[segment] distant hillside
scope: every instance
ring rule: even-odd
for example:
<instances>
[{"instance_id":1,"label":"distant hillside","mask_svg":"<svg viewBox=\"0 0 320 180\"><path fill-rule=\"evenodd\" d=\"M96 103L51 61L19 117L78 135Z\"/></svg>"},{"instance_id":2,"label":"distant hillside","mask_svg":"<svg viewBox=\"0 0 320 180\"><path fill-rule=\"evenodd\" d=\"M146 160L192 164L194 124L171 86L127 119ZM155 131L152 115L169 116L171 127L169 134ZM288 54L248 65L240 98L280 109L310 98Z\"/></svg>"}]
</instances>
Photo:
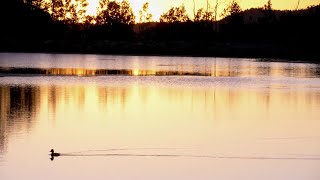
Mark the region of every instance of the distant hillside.
<instances>
[{"instance_id":1,"label":"distant hillside","mask_svg":"<svg viewBox=\"0 0 320 180\"><path fill-rule=\"evenodd\" d=\"M277 21L281 20L282 17L287 16L316 16L320 17L320 4L316 6L311 6L305 9L295 10L271 10L273 18ZM240 14L243 16L243 20L244 24L252 24L261 23L262 19L266 16L266 10L265 10L261 8L250 8L252 9L245 10ZM227 18L222 19L221 22L225 22L229 17L225 17Z\"/></svg>"}]
</instances>

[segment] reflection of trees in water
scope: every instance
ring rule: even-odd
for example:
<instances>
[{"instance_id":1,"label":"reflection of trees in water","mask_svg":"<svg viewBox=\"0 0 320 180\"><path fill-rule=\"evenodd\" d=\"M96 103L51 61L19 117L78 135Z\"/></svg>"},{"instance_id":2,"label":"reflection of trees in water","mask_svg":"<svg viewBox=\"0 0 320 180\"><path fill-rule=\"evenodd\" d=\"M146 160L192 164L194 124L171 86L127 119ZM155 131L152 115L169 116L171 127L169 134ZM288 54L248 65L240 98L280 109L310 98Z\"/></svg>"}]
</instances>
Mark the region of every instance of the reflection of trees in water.
<instances>
[{"instance_id":1,"label":"reflection of trees in water","mask_svg":"<svg viewBox=\"0 0 320 180\"><path fill-rule=\"evenodd\" d=\"M127 98L131 96L132 94L129 92L132 91L124 87L123 88L119 87L102 87L98 89L98 94L99 100L98 98L99 107L103 110L108 110L109 106L113 106L120 103L121 109L125 109L127 101Z\"/></svg>"},{"instance_id":2,"label":"reflection of trees in water","mask_svg":"<svg viewBox=\"0 0 320 180\"><path fill-rule=\"evenodd\" d=\"M50 119L54 121L56 119L56 115L58 110L62 103L68 107L69 106L73 106L77 108L80 111L84 110L84 102L86 97L85 88L86 87L80 86L50 86L48 87L41 87L42 91L42 92L39 98L45 101L47 101L48 105L48 112L50 115Z\"/></svg>"},{"instance_id":3,"label":"reflection of trees in water","mask_svg":"<svg viewBox=\"0 0 320 180\"><path fill-rule=\"evenodd\" d=\"M0 74L13 75L34 75L57 76L108 76L112 75L123 76L121 75L130 76L225 76L234 77L249 76L253 77L258 76L269 76L276 77L280 76L287 77L320 77L320 66L315 64L284 63L276 62L267 62L266 64L254 61L237 61L230 59L219 60L217 61L212 59L202 64L188 64L187 62L180 64L175 63L169 64L162 64L155 66L146 67L145 69L96 69L74 68L0 68Z\"/></svg>"},{"instance_id":4,"label":"reflection of trees in water","mask_svg":"<svg viewBox=\"0 0 320 180\"><path fill-rule=\"evenodd\" d=\"M11 132L26 131L30 130L33 126L34 120L39 110L40 100L40 90L38 87L26 86L0 86L0 97L1 101L0 108L1 116L0 123L0 150L4 150L6 141L5 139Z\"/></svg>"},{"instance_id":5,"label":"reflection of trees in water","mask_svg":"<svg viewBox=\"0 0 320 180\"><path fill-rule=\"evenodd\" d=\"M23 119L21 118L28 120L32 119L37 111L38 106L41 100L37 97L39 97L40 93L39 87L21 86L10 87L10 111L9 115L10 119L10 123L14 123L15 122L11 122L11 119Z\"/></svg>"},{"instance_id":6,"label":"reflection of trees in water","mask_svg":"<svg viewBox=\"0 0 320 180\"><path fill-rule=\"evenodd\" d=\"M98 87L94 86L92 87L88 86L74 85L67 86L57 85L58 86L41 87L41 99L48 102L48 113L53 116L50 116L53 120L56 119L56 115L60 109L65 109L66 111L72 109L80 112L84 112L86 107L96 107L102 110L107 110L109 106L120 105L121 109L125 108L127 102L127 98L131 96L131 89L124 87Z\"/></svg>"},{"instance_id":7,"label":"reflection of trees in water","mask_svg":"<svg viewBox=\"0 0 320 180\"><path fill-rule=\"evenodd\" d=\"M319 106L320 92L315 91L303 90L299 91L298 87L294 85L294 91L282 90L271 84L266 84L269 88L259 91L231 86L226 87L194 88L188 86L188 84L176 87L170 87L166 85L141 85L135 84L120 86L122 85L98 86L70 84L68 85L16 86L12 86L0 85L0 152L5 150L9 135L19 132L30 130L41 113L48 113L49 120L53 122L56 118L67 115L71 117L76 113L80 118L88 116L92 113L87 108L92 109L96 113L97 117L107 117L108 113L123 114L133 111L153 113L156 115L161 111L168 113L173 113L181 111L190 112L195 112L208 115L208 117L222 118L223 119L227 118L231 119L240 116L251 116L272 115L281 113L285 116L289 116L293 114L301 115L314 109ZM280 112L281 106L286 107L286 111ZM272 74L273 70L267 69L268 72ZM255 109L252 112L247 109ZM251 73L259 72L257 70Z\"/></svg>"},{"instance_id":8,"label":"reflection of trees in water","mask_svg":"<svg viewBox=\"0 0 320 180\"><path fill-rule=\"evenodd\" d=\"M9 103L10 97L7 96L6 91L7 93L9 88L4 86L0 86L0 101L1 99L0 106L0 153L2 153L4 149L5 145L6 125L7 123L6 119L7 113L5 112L9 111L7 109L7 104Z\"/></svg>"}]
</instances>

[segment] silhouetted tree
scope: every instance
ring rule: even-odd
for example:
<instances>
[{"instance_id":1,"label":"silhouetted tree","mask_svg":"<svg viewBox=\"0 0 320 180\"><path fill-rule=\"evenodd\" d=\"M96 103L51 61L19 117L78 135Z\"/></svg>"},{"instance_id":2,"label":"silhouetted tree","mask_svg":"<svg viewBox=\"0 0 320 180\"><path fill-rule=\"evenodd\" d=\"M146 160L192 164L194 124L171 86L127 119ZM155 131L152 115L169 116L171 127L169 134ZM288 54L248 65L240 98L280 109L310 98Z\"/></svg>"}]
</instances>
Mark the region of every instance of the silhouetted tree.
<instances>
[{"instance_id":1,"label":"silhouetted tree","mask_svg":"<svg viewBox=\"0 0 320 180\"><path fill-rule=\"evenodd\" d=\"M37 39L41 39L48 36L48 32L50 27L51 20L49 15L45 12L36 6L35 1L15 0L2 0L0 4L2 8L0 12L0 21L1 25L0 32L1 40L8 39L26 39L33 38L35 42Z\"/></svg>"},{"instance_id":2,"label":"silhouetted tree","mask_svg":"<svg viewBox=\"0 0 320 180\"><path fill-rule=\"evenodd\" d=\"M99 14L103 11L107 9L109 1L110 0L99 0L99 6L97 8L97 14Z\"/></svg>"},{"instance_id":3,"label":"silhouetted tree","mask_svg":"<svg viewBox=\"0 0 320 180\"><path fill-rule=\"evenodd\" d=\"M135 17L128 1L125 0L121 2L121 4L115 1L107 1L107 3L103 3L99 5L107 5L107 7L101 7L99 8L103 10L97 15L96 22L101 25L111 25L122 24L131 25L135 23Z\"/></svg>"},{"instance_id":4,"label":"silhouetted tree","mask_svg":"<svg viewBox=\"0 0 320 180\"><path fill-rule=\"evenodd\" d=\"M51 13L52 18L57 21L59 21L60 19L60 21L64 20L65 16L63 8L64 5L62 0L51 0L50 4L48 5L50 5L50 9L47 10Z\"/></svg>"},{"instance_id":5,"label":"silhouetted tree","mask_svg":"<svg viewBox=\"0 0 320 180\"><path fill-rule=\"evenodd\" d=\"M242 13L242 10L238 3L237 4L236 0L232 0L230 4L228 5L227 6L224 10L221 16L223 17L232 16L240 13L241 11Z\"/></svg>"},{"instance_id":6,"label":"silhouetted tree","mask_svg":"<svg viewBox=\"0 0 320 180\"><path fill-rule=\"evenodd\" d=\"M214 28L216 32L219 31L219 25L217 20L218 18L218 13L220 5L224 2L221 2L224 0L215 0L214 3L213 9L214 15L214 24L215 24Z\"/></svg>"},{"instance_id":7,"label":"silhouetted tree","mask_svg":"<svg viewBox=\"0 0 320 180\"><path fill-rule=\"evenodd\" d=\"M120 23L119 17L121 16L120 13L120 4L114 1L112 1L107 4L107 8L100 13L97 17L97 23L100 24L112 25L116 23Z\"/></svg>"},{"instance_id":8,"label":"silhouetted tree","mask_svg":"<svg viewBox=\"0 0 320 180\"><path fill-rule=\"evenodd\" d=\"M275 16L272 6L272 4L271 0L268 0L267 5L266 3L262 9L264 14L264 17L261 19L262 23L267 24L274 23L276 19L275 20Z\"/></svg>"},{"instance_id":9,"label":"silhouetted tree","mask_svg":"<svg viewBox=\"0 0 320 180\"><path fill-rule=\"evenodd\" d=\"M264 5L263 9L268 11L272 11L272 4L271 0L268 0L267 4Z\"/></svg>"},{"instance_id":10,"label":"silhouetted tree","mask_svg":"<svg viewBox=\"0 0 320 180\"><path fill-rule=\"evenodd\" d=\"M81 22L79 23L85 22L87 9L88 4L87 0L76 0L75 2L76 6L75 4L77 17L76 15L77 19L77 22Z\"/></svg>"},{"instance_id":11,"label":"silhouetted tree","mask_svg":"<svg viewBox=\"0 0 320 180\"><path fill-rule=\"evenodd\" d=\"M135 16L133 12L129 2L127 1L129 0L123 0L121 3L121 15L120 20L121 18L121 23L131 25L135 24Z\"/></svg>"},{"instance_id":12,"label":"silhouetted tree","mask_svg":"<svg viewBox=\"0 0 320 180\"><path fill-rule=\"evenodd\" d=\"M51 2L47 3L42 3L41 5L45 7L47 11L51 14L52 18L56 21L61 21L68 24L72 24L81 23L85 21L86 14L86 10L87 4L88 6L87 0L51 0Z\"/></svg>"},{"instance_id":13,"label":"silhouetted tree","mask_svg":"<svg viewBox=\"0 0 320 180\"><path fill-rule=\"evenodd\" d=\"M25 4L31 9L40 8L43 6L41 5L45 3L41 0L24 0Z\"/></svg>"},{"instance_id":14,"label":"silhouetted tree","mask_svg":"<svg viewBox=\"0 0 320 180\"><path fill-rule=\"evenodd\" d=\"M189 17L188 16L184 5L183 5L179 7L173 7L169 9L169 10L160 16L160 22L167 22L171 23L176 22L185 22L189 21Z\"/></svg>"},{"instance_id":15,"label":"silhouetted tree","mask_svg":"<svg viewBox=\"0 0 320 180\"><path fill-rule=\"evenodd\" d=\"M222 0L215 0L214 4L213 8L214 6L213 10L214 14L214 21L216 21L217 23L219 8L219 6L223 3Z\"/></svg>"},{"instance_id":16,"label":"silhouetted tree","mask_svg":"<svg viewBox=\"0 0 320 180\"><path fill-rule=\"evenodd\" d=\"M103 39L128 39L133 37L133 25L135 22L135 17L128 1L124 0L121 2L105 0L100 0L100 7L98 7L98 14L95 19L96 25L94 29L95 33L91 35L96 38Z\"/></svg>"},{"instance_id":17,"label":"silhouetted tree","mask_svg":"<svg viewBox=\"0 0 320 180\"><path fill-rule=\"evenodd\" d=\"M152 20L152 14L148 12L149 8L149 3L147 2L143 4L142 8L139 12L140 16L139 20L141 21L139 22L151 22Z\"/></svg>"},{"instance_id":18,"label":"silhouetted tree","mask_svg":"<svg viewBox=\"0 0 320 180\"><path fill-rule=\"evenodd\" d=\"M194 18L194 21L197 22L210 21L214 21L214 13L211 11L204 11L204 9L202 8L198 10Z\"/></svg>"}]
</instances>

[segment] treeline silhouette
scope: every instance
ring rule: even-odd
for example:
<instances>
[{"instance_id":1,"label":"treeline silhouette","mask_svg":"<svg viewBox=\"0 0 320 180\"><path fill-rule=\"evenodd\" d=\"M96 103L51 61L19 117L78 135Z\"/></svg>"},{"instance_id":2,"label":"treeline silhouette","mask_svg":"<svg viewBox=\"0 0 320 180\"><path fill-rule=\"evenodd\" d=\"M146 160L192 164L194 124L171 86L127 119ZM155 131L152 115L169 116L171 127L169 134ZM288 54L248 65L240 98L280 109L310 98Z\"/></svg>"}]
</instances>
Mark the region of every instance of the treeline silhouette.
<instances>
[{"instance_id":1,"label":"treeline silhouette","mask_svg":"<svg viewBox=\"0 0 320 180\"><path fill-rule=\"evenodd\" d=\"M234 0L229 3L221 15L223 19L217 20L218 15L216 11L211 11L207 9L200 9L194 12L194 18L189 17L184 6L172 8L162 14L158 22L152 22L152 14L148 12L148 3L144 4L140 12L140 23L135 22L136 18L127 0L120 2L105 0L101 0L95 17L86 14L87 0L52 0L48 1L38 0L2 0L1 5L0 18L1 22L0 35L1 39L0 46L1 51L49 52L86 53L138 54L177 55L222 56L257 57L273 57L303 59L319 59L318 47L320 27L318 25L320 14L320 5L300 10L285 11L273 10L271 1L269 0L264 7L242 10L238 3Z\"/></svg>"}]
</instances>

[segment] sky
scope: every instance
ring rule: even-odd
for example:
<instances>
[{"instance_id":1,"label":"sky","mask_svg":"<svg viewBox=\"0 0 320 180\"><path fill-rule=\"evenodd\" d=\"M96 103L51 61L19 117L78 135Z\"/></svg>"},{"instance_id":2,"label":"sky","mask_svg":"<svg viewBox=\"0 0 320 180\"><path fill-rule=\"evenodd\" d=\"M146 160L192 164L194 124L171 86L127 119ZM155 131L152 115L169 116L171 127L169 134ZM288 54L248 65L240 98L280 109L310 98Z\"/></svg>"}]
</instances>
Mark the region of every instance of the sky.
<instances>
[{"instance_id":1,"label":"sky","mask_svg":"<svg viewBox=\"0 0 320 180\"><path fill-rule=\"evenodd\" d=\"M185 5L189 15L192 17L193 11L193 0L127 0L129 1L134 12L136 16L137 22L139 18L139 10L141 10L143 4L148 1L149 3L149 10L153 15L153 20L158 21L161 14L162 14L172 7L179 6L183 4ZM296 9L298 2L298 0L271 0L274 9L278 9L282 10L287 9ZM268 0L239 0L237 1L242 9L249 9L255 7L261 7L266 4ZM305 8L311 5L316 5L320 4L320 0L300 0L299 8ZM88 9L88 14L95 14L98 4L99 0L88 0L89 4ZM206 7L206 0L195 0L196 10L201 8ZM217 14L221 14L221 13L225 7L231 0L218 0L223 2L218 10L220 12ZM212 7L216 0L209 0L209 4L211 1Z\"/></svg>"}]
</instances>

